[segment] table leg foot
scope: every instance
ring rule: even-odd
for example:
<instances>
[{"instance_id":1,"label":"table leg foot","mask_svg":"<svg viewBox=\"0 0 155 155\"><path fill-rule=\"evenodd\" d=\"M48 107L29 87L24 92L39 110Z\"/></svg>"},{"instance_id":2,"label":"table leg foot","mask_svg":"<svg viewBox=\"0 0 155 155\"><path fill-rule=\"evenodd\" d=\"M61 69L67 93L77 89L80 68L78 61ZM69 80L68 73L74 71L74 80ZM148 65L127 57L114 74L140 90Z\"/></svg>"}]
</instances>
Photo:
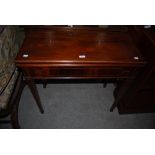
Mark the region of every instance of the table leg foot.
<instances>
[{"instance_id":1,"label":"table leg foot","mask_svg":"<svg viewBox=\"0 0 155 155\"><path fill-rule=\"evenodd\" d=\"M110 110L110 112L113 112L117 105L116 102L114 102L111 107Z\"/></svg>"}]
</instances>

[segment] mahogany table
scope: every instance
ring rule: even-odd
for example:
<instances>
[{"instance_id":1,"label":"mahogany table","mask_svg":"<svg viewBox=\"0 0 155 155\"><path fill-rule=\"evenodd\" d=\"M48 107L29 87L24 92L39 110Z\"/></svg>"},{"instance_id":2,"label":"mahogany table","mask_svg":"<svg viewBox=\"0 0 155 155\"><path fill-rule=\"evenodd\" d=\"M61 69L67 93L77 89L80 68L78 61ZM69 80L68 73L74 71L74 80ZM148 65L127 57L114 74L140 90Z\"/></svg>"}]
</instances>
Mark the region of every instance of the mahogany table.
<instances>
[{"instance_id":1,"label":"mahogany table","mask_svg":"<svg viewBox=\"0 0 155 155\"><path fill-rule=\"evenodd\" d=\"M137 75L139 71L146 63L143 57L137 48L134 43L127 27L111 27L85 26L75 26L71 27L67 26L31 26L26 27L26 37L22 47L16 59L16 66L22 71L28 85L36 100L41 112L43 112L38 92L35 85L34 80L39 79L120 79L124 80L124 83L122 89L115 99L113 106L111 107L111 111L113 110L120 98L126 91L132 79Z\"/></svg>"}]
</instances>

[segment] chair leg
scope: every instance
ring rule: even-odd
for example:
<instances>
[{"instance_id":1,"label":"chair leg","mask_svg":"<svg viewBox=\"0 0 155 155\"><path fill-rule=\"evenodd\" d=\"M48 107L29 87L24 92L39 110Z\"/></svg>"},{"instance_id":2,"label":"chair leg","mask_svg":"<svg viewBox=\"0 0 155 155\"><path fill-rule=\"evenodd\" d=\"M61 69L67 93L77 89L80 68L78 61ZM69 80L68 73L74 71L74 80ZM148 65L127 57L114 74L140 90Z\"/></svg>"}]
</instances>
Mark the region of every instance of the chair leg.
<instances>
[{"instance_id":1,"label":"chair leg","mask_svg":"<svg viewBox=\"0 0 155 155\"><path fill-rule=\"evenodd\" d=\"M22 92L24 87L25 87L25 83L22 78L22 75L20 75L19 80L17 83L15 93L16 91L15 95L16 94L13 98L13 104L11 112L11 120L12 128L17 129L21 128L20 127L18 117L18 112L19 104Z\"/></svg>"},{"instance_id":2,"label":"chair leg","mask_svg":"<svg viewBox=\"0 0 155 155\"><path fill-rule=\"evenodd\" d=\"M20 129L20 127L18 117L18 106L16 106L16 108L13 112L12 110L11 116L11 120L12 128L16 129Z\"/></svg>"}]
</instances>

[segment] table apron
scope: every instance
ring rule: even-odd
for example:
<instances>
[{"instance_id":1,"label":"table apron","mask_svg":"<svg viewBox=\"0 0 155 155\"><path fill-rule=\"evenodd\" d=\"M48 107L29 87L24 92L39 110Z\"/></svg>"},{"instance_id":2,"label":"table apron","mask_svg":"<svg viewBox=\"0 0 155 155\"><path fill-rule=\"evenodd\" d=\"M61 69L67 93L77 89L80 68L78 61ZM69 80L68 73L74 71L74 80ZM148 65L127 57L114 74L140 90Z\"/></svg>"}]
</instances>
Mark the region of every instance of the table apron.
<instances>
[{"instance_id":1,"label":"table apron","mask_svg":"<svg viewBox=\"0 0 155 155\"><path fill-rule=\"evenodd\" d=\"M101 68L95 67L22 67L23 74L25 78L38 79L64 79L68 78L71 79L86 78L90 79L97 78L95 79L108 78L124 78L133 77L135 74L137 70L137 68L133 67L99 67Z\"/></svg>"}]
</instances>

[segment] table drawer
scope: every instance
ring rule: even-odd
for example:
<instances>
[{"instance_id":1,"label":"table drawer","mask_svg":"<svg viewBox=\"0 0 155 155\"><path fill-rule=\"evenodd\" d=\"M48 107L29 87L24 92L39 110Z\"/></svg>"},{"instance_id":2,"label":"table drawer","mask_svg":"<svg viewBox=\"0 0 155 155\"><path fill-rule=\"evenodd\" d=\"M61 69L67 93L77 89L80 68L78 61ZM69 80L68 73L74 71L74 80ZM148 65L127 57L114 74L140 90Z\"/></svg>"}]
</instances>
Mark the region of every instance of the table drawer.
<instances>
[{"instance_id":1,"label":"table drawer","mask_svg":"<svg viewBox=\"0 0 155 155\"><path fill-rule=\"evenodd\" d=\"M59 68L47 67L25 67L27 68L23 68L24 75L25 77L29 77L37 79L42 78L50 78L48 79L57 78L124 78L129 77L134 75L135 69L136 68L127 68L129 67L123 68L94 68L96 67L86 68L85 67L75 68L71 67L67 68L57 67Z\"/></svg>"}]
</instances>

